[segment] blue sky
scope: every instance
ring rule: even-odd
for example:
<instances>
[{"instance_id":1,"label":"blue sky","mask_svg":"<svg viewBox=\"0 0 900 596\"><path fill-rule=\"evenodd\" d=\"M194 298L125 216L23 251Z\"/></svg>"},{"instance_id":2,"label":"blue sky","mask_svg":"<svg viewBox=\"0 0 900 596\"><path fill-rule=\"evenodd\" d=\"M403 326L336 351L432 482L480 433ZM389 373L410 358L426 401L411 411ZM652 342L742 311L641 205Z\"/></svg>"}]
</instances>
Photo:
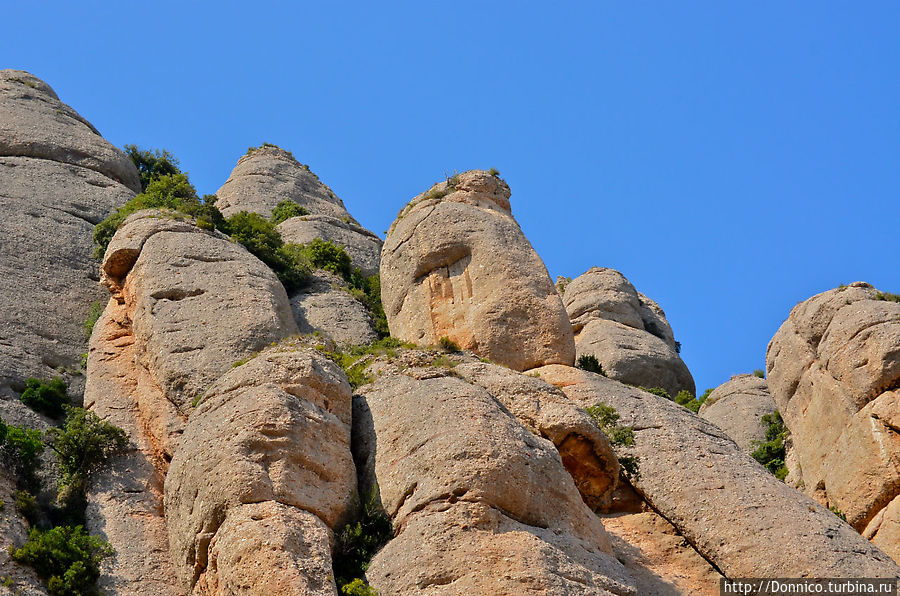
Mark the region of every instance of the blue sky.
<instances>
[{"instance_id":1,"label":"blue sky","mask_svg":"<svg viewBox=\"0 0 900 596\"><path fill-rule=\"evenodd\" d=\"M763 367L767 343L796 302L840 284L863 279L886 291L899 292L900 144L900 4L889 2L591 2L550 4L521 2L271 3L179 3L19 2L5 4L0 50L2 66L28 70L43 79L115 144L167 148L179 158L201 193L214 193L248 146L272 141L292 151L336 191L357 219L378 234L387 228L405 201L455 170L496 167L511 186L513 213L553 275L576 276L595 264L616 268L665 309L700 391L723 382L731 375Z\"/></svg>"}]
</instances>

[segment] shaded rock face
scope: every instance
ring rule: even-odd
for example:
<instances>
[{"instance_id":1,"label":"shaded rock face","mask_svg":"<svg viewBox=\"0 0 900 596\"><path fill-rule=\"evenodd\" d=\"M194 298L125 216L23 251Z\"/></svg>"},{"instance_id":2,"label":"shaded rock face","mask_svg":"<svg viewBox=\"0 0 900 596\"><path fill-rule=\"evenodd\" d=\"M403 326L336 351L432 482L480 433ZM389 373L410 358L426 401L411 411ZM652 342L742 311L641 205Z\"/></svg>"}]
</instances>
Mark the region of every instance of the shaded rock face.
<instances>
[{"instance_id":1,"label":"shaded rock face","mask_svg":"<svg viewBox=\"0 0 900 596\"><path fill-rule=\"evenodd\" d=\"M355 267L359 267L362 273L367 276L379 273L382 242L375 234L352 222L325 215L311 215L291 218L279 224L278 228L285 242L305 244L317 238L329 241L342 246L350 256Z\"/></svg>"},{"instance_id":2,"label":"shaded rock face","mask_svg":"<svg viewBox=\"0 0 900 596\"><path fill-rule=\"evenodd\" d=\"M346 519L356 494L356 475L351 454L351 388L338 366L312 349L276 347L267 349L258 356L227 373L213 385L189 420L180 449L175 453L165 483L165 506L172 555L182 586L208 593L334 594L330 552L332 537L330 529Z\"/></svg>"},{"instance_id":3,"label":"shaded rock face","mask_svg":"<svg viewBox=\"0 0 900 596\"><path fill-rule=\"evenodd\" d=\"M563 301L574 330L577 356L592 354L597 358L607 376L625 383L651 388L662 387L673 397L683 389L695 395L695 385L689 370L679 356L671 327L658 304L635 290L634 286L619 272L611 269L594 267L566 285Z\"/></svg>"},{"instance_id":4,"label":"shaded rock face","mask_svg":"<svg viewBox=\"0 0 900 596\"><path fill-rule=\"evenodd\" d=\"M639 477L632 483L641 496L727 577L896 577L900 569L887 555L857 534L853 528L800 492L779 481L744 452L718 428L671 401L579 369L560 366L549 366L536 369L542 379L561 388L570 399L585 407L602 402L615 408L621 417L620 424L634 427L635 445L626 452L639 458Z\"/></svg>"},{"instance_id":5,"label":"shaded rock face","mask_svg":"<svg viewBox=\"0 0 900 596\"><path fill-rule=\"evenodd\" d=\"M319 332L340 346L367 345L378 339L371 317L366 307L351 295L346 282L336 275L324 270L316 270L310 282L305 286L295 291L290 298L291 308L301 334L309 334Z\"/></svg>"},{"instance_id":6,"label":"shaded rock face","mask_svg":"<svg viewBox=\"0 0 900 596\"><path fill-rule=\"evenodd\" d=\"M9 578L12 583L11 590L0 586L0 594L20 594L24 596L33 596L46 595L47 591L31 568L13 561L7 548L13 545L20 546L26 541L28 534L28 525L16 510L15 503L16 478L15 473L7 469L5 464L0 463L0 501L4 502L4 506L0 511L0 578L4 579Z\"/></svg>"},{"instance_id":7,"label":"shaded rock face","mask_svg":"<svg viewBox=\"0 0 900 596\"><path fill-rule=\"evenodd\" d=\"M137 171L129 159L105 140L81 116L60 101L49 86L24 71L0 70L0 212L0 350L0 393L9 396L22 391L26 377L49 378L60 375L59 369L78 370L87 343L81 326L93 302L106 299L97 282L96 263L93 259L93 226L134 195L139 186ZM80 400L82 379L67 373L71 394Z\"/></svg>"},{"instance_id":8,"label":"shaded rock face","mask_svg":"<svg viewBox=\"0 0 900 596\"><path fill-rule=\"evenodd\" d=\"M766 380L750 374L734 375L729 381L716 388L703 403L699 411L700 417L711 422L720 428L746 452L751 453L756 449L758 443L764 441L766 428L761 419L765 415L770 414L776 411L775 401L770 394Z\"/></svg>"},{"instance_id":9,"label":"shaded rock face","mask_svg":"<svg viewBox=\"0 0 900 596\"><path fill-rule=\"evenodd\" d=\"M520 371L547 363L573 364L575 351L572 331L558 295L545 267L511 215L509 204L509 187L502 180L483 171L470 171L457 176L455 183L443 182L413 199L401 213L389 232L382 253L381 273L382 297L392 335L418 344L434 345L444 336L490 360Z\"/></svg>"},{"instance_id":10,"label":"shaded rock face","mask_svg":"<svg viewBox=\"0 0 900 596\"><path fill-rule=\"evenodd\" d=\"M487 390L439 369L410 367L400 374L386 372L373 384L362 387L354 405L359 464L373 472L383 505L394 522L395 536L374 558L366 576L381 594L520 594L526 591L550 594L634 594L634 589L621 564L612 557L610 542L599 520L584 503L552 443L525 429ZM472 368L459 374L487 377L489 372ZM493 385L497 379L486 379L486 384Z\"/></svg>"},{"instance_id":11,"label":"shaded rock face","mask_svg":"<svg viewBox=\"0 0 900 596\"><path fill-rule=\"evenodd\" d=\"M101 276L112 297L94 329L89 349L85 406L128 432L131 448L94 482L89 497L87 516L89 529L106 537L118 555L105 565L100 587L118 594L183 594L169 548L170 530L163 504L164 480L172 458L177 453L195 401L237 361L297 331L283 287L268 268L239 245L219 233L199 229L189 221L175 220L153 211L142 211L129 217L110 243L101 266Z\"/></svg>"},{"instance_id":12,"label":"shaded rock face","mask_svg":"<svg viewBox=\"0 0 900 596\"><path fill-rule=\"evenodd\" d=\"M857 282L815 296L797 305L769 344L766 362L770 390L790 431L806 491L822 503L840 509L854 527L870 536L876 544L884 544L895 559L900 559L900 543L879 538L881 526L892 536L898 523L896 499L900 493L900 328L900 303L874 299L878 292L868 284Z\"/></svg>"},{"instance_id":13,"label":"shaded rock face","mask_svg":"<svg viewBox=\"0 0 900 596\"><path fill-rule=\"evenodd\" d=\"M341 200L304 165L299 163L291 153L277 147L262 147L240 158L227 181L217 191L217 206L226 218L240 211L256 212L268 219L279 202L288 199L307 209L310 214L330 216L339 220L347 218L354 223Z\"/></svg>"}]
</instances>

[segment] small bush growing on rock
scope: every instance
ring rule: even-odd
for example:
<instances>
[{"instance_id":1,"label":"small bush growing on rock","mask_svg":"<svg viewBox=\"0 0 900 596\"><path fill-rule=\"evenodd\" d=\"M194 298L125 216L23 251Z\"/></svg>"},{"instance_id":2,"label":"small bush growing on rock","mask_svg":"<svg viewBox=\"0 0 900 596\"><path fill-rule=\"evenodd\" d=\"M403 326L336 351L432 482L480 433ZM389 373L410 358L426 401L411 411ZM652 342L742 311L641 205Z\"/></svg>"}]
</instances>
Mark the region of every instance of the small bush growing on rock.
<instances>
[{"instance_id":1,"label":"small bush growing on rock","mask_svg":"<svg viewBox=\"0 0 900 596\"><path fill-rule=\"evenodd\" d=\"M666 390L660 387L647 388L642 386L636 387L641 390L658 396L669 400L673 402L673 399Z\"/></svg>"},{"instance_id":2,"label":"small bush growing on rock","mask_svg":"<svg viewBox=\"0 0 900 596\"><path fill-rule=\"evenodd\" d=\"M355 578L351 582L344 584L340 587L341 594L347 596L379 596L376 590L359 578Z\"/></svg>"},{"instance_id":3,"label":"small bush growing on rock","mask_svg":"<svg viewBox=\"0 0 900 596\"><path fill-rule=\"evenodd\" d=\"M206 229L223 228L224 218L215 206L216 199L215 195L209 195L199 198L195 189L184 173L164 175L151 180L144 191L132 199L101 222L95 226L93 238L97 246L95 256L101 258L117 229L128 216L143 209L159 208L168 209L195 218L199 226Z\"/></svg>"},{"instance_id":4,"label":"small bush growing on rock","mask_svg":"<svg viewBox=\"0 0 900 596\"><path fill-rule=\"evenodd\" d=\"M788 432L779 411L762 416L761 420L766 427L765 434L765 440L757 443L757 449L750 455L780 480L784 480L788 473L785 463L785 447L784 442Z\"/></svg>"},{"instance_id":5,"label":"small bush growing on rock","mask_svg":"<svg viewBox=\"0 0 900 596\"><path fill-rule=\"evenodd\" d=\"M442 336L439 340L439 347L446 352L455 353L461 352L460 346L454 341L447 336Z\"/></svg>"},{"instance_id":6,"label":"small bush growing on rock","mask_svg":"<svg viewBox=\"0 0 900 596\"><path fill-rule=\"evenodd\" d=\"M272 224L277 225L291 218L309 215L309 211L295 202L289 199L286 199L279 202L273 210L270 220Z\"/></svg>"},{"instance_id":7,"label":"small bush growing on rock","mask_svg":"<svg viewBox=\"0 0 900 596\"><path fill-rule=\"evenodd\" d=\"M336 542L333 560L333 571L338 586L343 594L371 594L374 592L359 591L368 586L362 581L371 560L375 555L393 536L393 527L391 521L379 503L377 488L373 488L361 504L355 520L336 533ZM357 591L345 591L344 586Z\"/></svg>"},{"instance_id":8,"label":"small bush growing on rock","mask_svg":"<svg viewBox=\"0 0 900 596\"><path fill-rule=\"evenodd\" d=\"M829 508L830 511L845 522L847 521L846 515L838 508L837 507L832 505Z\"/></svg>"},{"instance_id":9,"label":"small bush growing on rock","mask_svg":"<svg viewBox=\"0 0 900 596\"><path fill-rule=\"evenodd\" d=\"M900 302L900 294L889 293L877 292L873 299L878 300L896 302Z\"/></svg>"},{"instance_id":10,"label":"small bush growing on rock","mask_svg":"<svg viewBox=\"0 0 900 596\"><path fill-rule=\"evenodd\" d=\"M311 273L311 267L308 256L302 245L294 244L285 244L275 225L258 214L242 211L228 218L222 229L273 270L288 291L298 288L309 280Z\"/></svg>"},{"instance_id":11,"label":"small bush growing on rock","mask_svg":"<svg viewBox=\"0 0 900 596\"><path fill-rule=\"evenodd\" d=\"M64 503L81 498L90 478L104 467L110 459L125 449L128 443L127 436L123 430L110 423L100 419L97 415L82 408L68 407L65 428L52 428L47 431L48 445L57 453L60 473L59 484L59 500Z\"/></svg>"},{"instance_id":12,"label":"small bush growing on rock","mask_svg":"<svg viewBox=\"0 0 900 596\"><path fill-rule=\"evenodd\" d=\"M40 578L47 582L50 594L61 596L76 596L96 593L95 583L100 575L100 563L115 553L110 545L100 537L88 535L81 525L76 526L59 526L46 531L35 528L31 528L27 542L20 549L10 549L10 554L15 561L31 566Z\"/></svg>"},{"instance_id":13,"label":"small bush growing on rock","mask_svg":"<svg viewBox=\"0 0 900 596\"><path fill-rule=\"evenodd\" d=\"M53 418L60 418L64 413L64 406L69 402L67 394L67 383L60 377L56 377L48 382L35 378L27 378L25 391L21 394L20 399L29 408Z\"/></svg>"},{"instance_id":14,"label":"small bush growing on rock","mask_svg":"<svg viewBox=\"0 0 900 596\"><path fill-rule=\"evenodd\" d=\"M343 247L332 242L317 238L304 245L304 249L313 267L317 269L323 269L331 272L349 281L353 273L352 262L351 258Z\"/></svg>"},{"instance_id":15,"label":"small bush growing on rock","mask_svg":"<svg viewBox=\"0 0 900 596\"><path fill-rule=\"evenodd\" d=\"M493 167L488 170L488 174L493 176L498 177L500 176L500 172L495 168L494 169Z\"/></svg>"},{"instance_id":16,"label":"small bush growing on rock","mask_svg":"<svg viewBox=\"0 0 900 596\"><path fill-rule=\"evenodd\" d=\"M594 354L582 354L577 361L576 366L581 369L604 376L606 375L602 368L602 366Z\"/></svg>"},{"instance_id":17,"label":"small bush growing on rock","mask_svg":"<svg viewBox=\"0 0 900 596\"><path fill-rule=\"evenodd\" d=\"M150 182L164 176L181 173L178 160L166 150L143 150L132 144L123 146L125 151L139 171L142 191L146 189Z\"/></svg>"},{"instance_id":18,"label":"small bush growing on rock","mask_svg":"<svg viewBox=\"0 0 900 596\"><path fill-rule=\"evenodd\" d=\"M270 147L275 148L279 147L275 144L267 142L263 142L260 146L252 146L247 149L246 155L250 155L259 149Z\"/></svg>"},{"instance_id":19,"label":"small bush growing on rock","mask_svg":"<svg viewBox=\"0 0 900 596\"><path fill-rule=\"evenodd\" d=\"M82 323L82 328L85 338L89 339L92 334L94 326L101 315L103 313L104 307L103 303L99 301L94 301L91 305L87 316Z\"/></svg>"},{"instance_id":20,"label":"small bush growing on rock","mask_svg":"<svg viewBox=\"0 0 900 596\"><path fill-rule=\"evenodd\" d=\"M40 508L35 497L29 492L25 490L17 490L15 493L15 506L20 515L26 519L31 526L35 525L38 521L40 517Z\"/></svg>"},{"instance_id":21,"label":"small bush growing on rock","mask_svg":"<svg viewBox=\"0 0 900 596\"><path fill-rule=\"evenodd\" d=\"M765 372L761 369L757 369L752 373L757 377L763 379L765 379Z\"/></svg>"},{"instance_id":22,"label":"small bush growing on rock","mask_svg":"<svg viewBox=\"0 0 900 596\"><path fill-rule=\"evenodd\" d=\"M602 402L598 403L585 409L600 429L607 437L614 447L630 447L634 445L634 432L631 427L618 425L620 416L614 408ZM620 456L616 453L624 475L630 480L636 480L640 477L639 466L639 458L632 456Z\"/></svg>"},{"instance_id":23,"label":"small bush growing on rock","mask_svg":"<svg viewBox=\"0 0 900 596\"><path fill-rule=\"evenodd\" d=\"M3 459L20 477L26 486L35 486L37 482L35 473L40 466L40 456L43 451L44 445L41 439L40 431L6 424L0 419L0 451L3 455Z\"/></svg>"},{"instance_id":24,"label":"small bush growing on rock","mask_svg":"<svg viewBox=\"0 0 900 596\"><path fill-rule=\"evenodd\" d=\"M686 390L682 390L675 396L674 400L677 404L681 405L693 412L697 413L701 405L701 402L697 400L693 394Z\"/></svg>"}]
</instances>

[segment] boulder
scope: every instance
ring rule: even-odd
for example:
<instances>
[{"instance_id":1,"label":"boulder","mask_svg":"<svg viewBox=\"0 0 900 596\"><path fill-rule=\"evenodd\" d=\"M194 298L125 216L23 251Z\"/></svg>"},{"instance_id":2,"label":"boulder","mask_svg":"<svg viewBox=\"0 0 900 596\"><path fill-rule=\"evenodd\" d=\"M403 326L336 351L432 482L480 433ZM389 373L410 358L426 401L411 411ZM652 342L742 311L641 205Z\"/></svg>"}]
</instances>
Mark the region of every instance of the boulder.
<instances>
[{"instance_id":1,"label":"boulder","mask_svg":"<svg viewBox=\"0 0 900 596\"><path fill-rule=\"evenodd\" d=\"M379 273L380 260L382 245L381 239L373 233L346 218L342 219L326 215L310 215L288 219L277 226L285 242L305 244L317 238L343 246L351 258L354 267L359 267L364 276L369 276Z\"/></svg>"},{"instance_id":2,"label":"boulder","mask_svg":"<svg viewBox=\"0 0 900 596\"><path fill-rule=\"evenodd\" d=\"M509 204L510 191L505 182L487 172L475 170L461 174L414 198L401 212L389 231L382 253L381 271L382 297L392 336L419 344L434 345L444 336L484 357L519 371L549 363L573 364L575 352L571 327L559 297L545 267L512 216Z\"/></svg>"},{"instance_id":3,"label":"boulder","mask_svg":"<svg viewBox=\"0 0 900 596\"><path fill-rule=\"evenodd\" d=\"M137 193L141 189L139 175L133 163L122 151L108 143L92 125L69 106L61 102L51 87L28 72L8 69L0 71L0 157L30 157L77 166L94 171L111 182L115 181Z\"/></svg>"},{"instance_id":4,"label":"boulder","mask_svg":"<svg viewBox=\"0 0 900 596\"><path fill-rule=\"evenodd\" d=\"M134 195L140 187L136 168L123 153L104 140L91 125L58 99L50 87L24 71L0 70L0 212L0 360L0 395L17 397L28 377L49 378L63 374L70 385L70 395L79 403L83 387L80 364L87 345L82 325L95 301L105 301L105 295L97 283L96 264L93 260L93 227Z\"/></svg>"},{"instance_id":5,"label":"boulder","mask_svg":"<svg viewBox=\"0 0 900 596\"><path fill-rule=\"evenodd\" d=\"M542 379L561 388L574 402L586 407L602 402L616 409L621 418L619 424L634 428L634 446L621 452L639 458L639 476L632 480L633 486L652 508L672 523L700 554L713 563L727 577L898 577L900 569L889 556L857 534L853 528L813 500L775 478L733 442L720 429L673 402L587 371L556 365L535 369Z\"/></svg>"},{"instance_id":6,"label":"boulder","mask_svg":"<svg viewBox=\"0 0 900 596\"><path fill-rule=\"evenodd\" d=\"M273 146L262 146L241 157L225 183L216 193L218 200L216 204L226 218L240 211L254 212L269 218L277 204L286 199L294 201L313 215L325 215L341 220L346 218L352 223L356 223L347 211L342 201L305 165L298 162L290 152Z\"/></svg>"},{"instance_id":7,"label":"boulder","mask_svg":"<svg viewBox=\"0 0 900 596\"><path fill-rule=\"evenodd\" d=\"M374 383L362 387L354 405L357 463L374 474L381 501L394 524L395 536L373 559L366 576L381 594L516 594L528 591L550 594L631 594L635 592L621 564L612 557L610 542L599 520L584 503L552 443L528 431L486 390L457 377L454 370L439 367L411 368L402 374L386 372Z\"/></svg>"},{"instance_id":8,"label":"boulder","mask_svg":"<svg viewBox=\"0 0 900 596\"><path fill-rule=\"evenodd\" d=\"M190 417L180 448L175 454L165 481L165 507L171 549L178 577L186 591L205 585L211 593L294 594L335 594L330 555L333 528L346 521L356 495L356 476L351 453L351 389L341 369L314 349L282 343L241 364L216 381Z\"/></svg>"},{"instance_id":9,"label":"boulder","mask_svg":"<svg viewBox=\"0 0 900 596\"><path fill-rule=\"evenodd\" d=\"M711 422L720 428L746 452L751 453L756 449L759 443L765 441L766 426L762 422L762 416L775 412L777 408L769 392L766 380L750 374L733 375L730 380L713 390L701 406L699 412L700 417Z\"/></svg>"},{"instance_id":10,"label":"boulder","mask_svg":"<svg viewBox=\"0 0 900 596\"><path fill-rule=\"evenodd\" d=\"M900 494L900 325L900 303L879 299L879 292L868 284L857 282L815 296L795 306L769 344L766 361L769 386L776 403L791 433L794 452L799 462L805 490L823 504L840 510L857 530L867 532L877 544L884 544L895 559L900 560L900 543L883 541L871 525L879 518L878 527L889 528L899 523L898 508L889 506Z\"/></svg>"},{"instance_id":11,"label":"boulder","mask_svg":"<svg viewBox=\"0 0 900 596\"><path fill-rule=\"evenodd\" d=\"M372 319L366 307L349 293L349 287L341 277L324 270L316 270L309 283L293 292L290 298L290 303L294 318L301 334L320 333L340 346L367 345L378 339L378 335L374 329Z\"/></svg>"},{"instance_id":12,"label":"boulder","mask_svg":"<svg viewBox=\"0 0 900 596\"><path fill-rule=\"evenodd\" d=\"M574 329L577 357L589 354L597 358L607 376L625 383L650 388L659 387L665 389L672 397L684 389L695 395L695 385L689 370L678 354L679 344L674 339L671 327L658 304L635 290L634 286L620 273L612 269L595 267L566 284L563 302Z\"/></svg>"}]
</instances>

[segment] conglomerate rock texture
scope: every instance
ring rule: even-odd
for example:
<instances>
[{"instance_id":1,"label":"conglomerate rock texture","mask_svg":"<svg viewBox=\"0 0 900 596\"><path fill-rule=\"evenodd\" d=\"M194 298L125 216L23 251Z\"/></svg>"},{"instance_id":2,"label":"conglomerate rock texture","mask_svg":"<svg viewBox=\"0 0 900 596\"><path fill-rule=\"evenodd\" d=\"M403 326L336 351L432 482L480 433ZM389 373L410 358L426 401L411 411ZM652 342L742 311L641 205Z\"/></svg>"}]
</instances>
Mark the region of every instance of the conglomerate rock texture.
<instances>
[{"instance_id":1,"label":"conglomerate rock texture","mask_svg":"<svg viewBox=\"0 0 900 596\"><path fill-rule=\"evenodd\" d=\"M795 306L769 344L766 361L769 388L790 431L806 492L824 505L841 510L850 524L900 561L900 389L900 303L878 298L885 296L867 283L857 282L815 296Z\"/></svg>"},{"instance_id":2,"label":"conglomerate rock texture","mask_svg":"<svg viewBox=\"0 0 900 596\"><path fill-rule=\"evenodd\" d=\"M460 174L416 197L401 212L388 234L382 253L381 274L383 303L392 335L418 344L433 345L446 336L463 348L519 371L550 363L572 364L576 355L571 327L560 299L545 267L512 216L509 203L510 191L506 183L488 172L474 170Z\"/></svg>"},{"instance_id":3,"label":"conglomerate rock texture","mask_svg":"<svg viewBox=\"0 0 900 596\"><path fill-rule=\"evenodd\" d=\"M592 355L596 357L606 375L624 383L650 388L661 387L673 397L683 389L695 395L695 385L690 372L680 357L671 327L658 304L636 291L633 285L620 273L612 269L595 267L566 284L563 299L566 310L574 328L577 357Z\"/></svg>"},{"instance_id":4,"label":"conglomerate rock texture","mask_svg":"<svg viewBox=\"0 0 900 596\"><path fill-rule=\"evenodd\" d=\"M615 408L621 417L620 423L634 428L634 446L623 451L639 459L639 476L631 482L640 495L727 577L896 577L900 570L890 557L860 536L853 528L800 492L778 480L742 450L718 428L671 401L593 373L574 368L555 365L535 369L542 379L559 387L576 403L585 408L602 402ZM748 553L766 553L762 556L748 556Z\"/></svg>"},{"instance_id":5,"label":"conglomerate rock texture","mask_svg":"<svg viewBox=\"0 0 900 596\"><path fill-rule=\"evenodd\" d=\"M761 418L777 410L774 400L769 392L766 380L751 374L734 375L730 380L712 391L699 409L698 415L716 425L738 444L744 451L753 452L759 443L765 440L765 427Z\"/></svg>"},{"instance_id":6,"label":"conglomerate rock texture","mask_svg":"<svg viewBox=\"0 0 900 596\"><path fill-rule=\"evenodd\" d=\"M137 169L123 153L110 144L83 118L58 98L47 84L25 71L0 70L0 261L0 397L7 399L22 391L27 377L49 378L60 374L58 370L77 371L87 344L81 326L94 302L105 298L97 282L96 263L93 259L93 226L134 195L139 186ZM83 380L67 372L73 395L79 401Z\"/></svg>"}]
</instances>

